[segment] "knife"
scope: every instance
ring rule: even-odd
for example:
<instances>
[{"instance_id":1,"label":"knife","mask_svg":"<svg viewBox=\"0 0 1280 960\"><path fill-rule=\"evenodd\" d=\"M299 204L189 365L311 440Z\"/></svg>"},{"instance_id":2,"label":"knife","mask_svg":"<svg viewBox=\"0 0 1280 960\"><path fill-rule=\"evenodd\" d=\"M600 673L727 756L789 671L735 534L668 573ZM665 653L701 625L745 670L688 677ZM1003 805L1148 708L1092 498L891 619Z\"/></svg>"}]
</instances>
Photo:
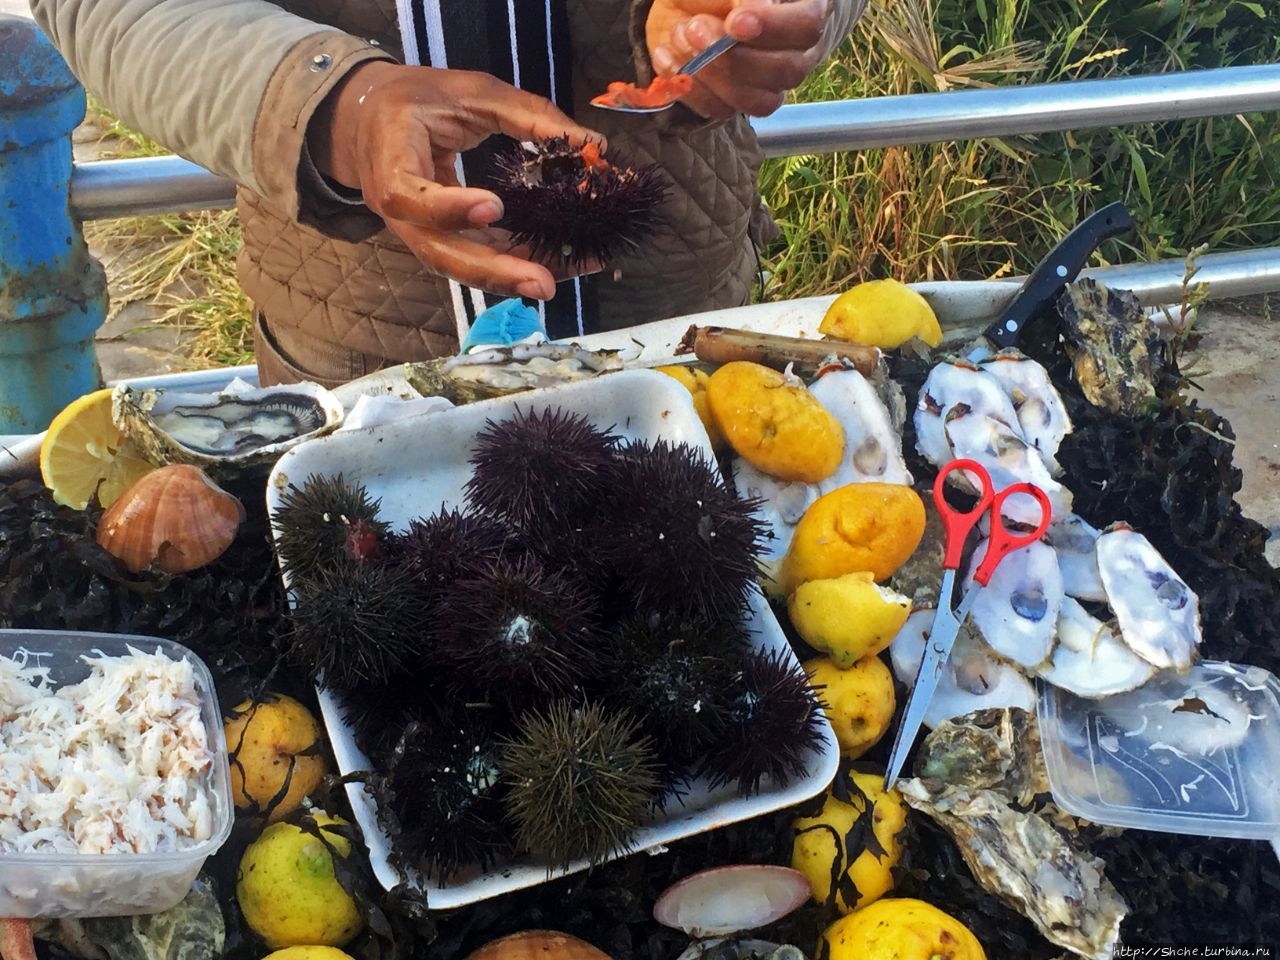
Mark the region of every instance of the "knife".
<instances>
[{"instance_id":1,"label":"knife","mask_svg":"<svg viewBox=\"0 0 1280 960\"><path fill-rule=\"evenodd\" d=\"M1049 307L1066 285L1074 280L1102 241L1129 231L1133 227L1130 214L1123 202L1116 201L1096 211L1077 224L1037 265L999 316L982 334L983 340L969 351L968 360L974 363L987 359L1001 349L1015 346L1030 321Z\"/></svg>"}]
</instances>

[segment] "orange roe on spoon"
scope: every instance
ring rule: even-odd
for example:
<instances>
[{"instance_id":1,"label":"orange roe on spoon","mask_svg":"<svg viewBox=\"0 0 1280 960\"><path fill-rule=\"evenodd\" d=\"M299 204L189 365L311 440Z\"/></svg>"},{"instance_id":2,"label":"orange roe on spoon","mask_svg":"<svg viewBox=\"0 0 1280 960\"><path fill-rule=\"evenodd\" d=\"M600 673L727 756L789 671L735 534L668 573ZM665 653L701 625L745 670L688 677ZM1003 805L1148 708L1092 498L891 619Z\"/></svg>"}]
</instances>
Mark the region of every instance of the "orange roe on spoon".
<instances>
[{"instance_id":1,"label":"orange roe on spoon","mask_svg":"<svg viewBox=\"0 0 1280 960\"><path fill-rule=\"evenodd\" d=\"M650 108L666 106L678 100L692 90L693 78L686 74L676 74L669 76L656 76L648 87L640 88L633 83L625 82L613 82L608 85L607 92L596 97L591 102L596 105L607 107L640 108Z\"/></svg>"}]
</instances>

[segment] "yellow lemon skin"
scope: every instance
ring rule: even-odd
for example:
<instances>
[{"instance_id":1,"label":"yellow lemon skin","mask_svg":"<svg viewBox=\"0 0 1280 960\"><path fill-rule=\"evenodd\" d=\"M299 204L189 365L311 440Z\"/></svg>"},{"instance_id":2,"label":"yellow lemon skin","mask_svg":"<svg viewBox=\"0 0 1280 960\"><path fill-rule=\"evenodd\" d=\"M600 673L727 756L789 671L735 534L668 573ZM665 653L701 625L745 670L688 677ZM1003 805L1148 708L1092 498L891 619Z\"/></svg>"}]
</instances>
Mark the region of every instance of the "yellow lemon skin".
<instances>
[{"instance_id":1,"label":"yellow lemon skin","mask_svg":"<svg viewBox=\"0 0 1280 960\"><path fill-rule=\"evenodd\" d=\"M41 444L39 460L42 478L56 503L83 511L92 499L105 508L110 505L131 485L156 467L141 457L125 439L112 419L112 389L106 388L80 397L61 411L51 423Z\"/></svg>"},{"instance_id":2,"label":"yellow lemon skin","mask_svg":"<svg viewBox=\"0 0 1280 960\"><path fill-rule=\"evenodd\" d=\"M886 649L908 618L912 599L875 583L871 572L857 571L837 578L812 580L800 584L788 599L788 612L792 625L803 640L814 649L827 654L838 667L846 669L865 657L875 655Z\"/></svg>"},{"instance_id":3,"label":"yellow lemon skin","mask_svg":"<svg viewBox=\"0 0 1280 960\"><path fill-rule=\"evenodd\" d=\"M937 316L923 296L899 281L890 278L861 283L844 292L828 308L819 327L820 332L832 338L870 345L885 349L895 349L915 336L933 348L941 343L943 336Z\"/></svg>"},{"instance_id":4,"label":"yellow lemon skin","mask_svg":"<svg viewBox=\"0 0 1280 960\"><path fill-rule=\"evenodd\" d=\"M817 903L833 906L842 914L862 909L893 889L893 869L902 857L901 836L906 826L907 808L897 790L883 790L883 773L848 771L848 790L838 781L825 796L822 810L815 817L798 817L793 824L794 836L791 865L810 879L812 897ZM880 847L880 851L864 848L848 849L846 839L853 835L855 824L865 816L871 817L871 831ZM833 890L832 876L838 878Z\"/></svg>"},{"instance_id":5,"label":"yellow lemon skin","mask_svg":"<svg viewBox=\"0 0 1280 960\"><path fill-rule=\"evenodd\" d=\"M275 822L295 810L306 796L318 787L327 769L321 726L305 705L290 697L274 693L256 703L247 701L238 705L223 726L231 761L231 785L235 807L257 813L268 810L268 822ZM288 790L276 801L288 779Z\"/></svg>"},{"instance_id":6,"label":"yellow lemon skin","mask_svg":"<svg viewBox=\"0 0 1280 960\"><path fill-rule=\"evenodd\" d=\"M952 916L924 901L906 898L882 899L836 921L823 934L829 960L987 960L981 944L970 930Z\"/></svg>"},{"instance_id":7,"label":"yellow lemon skin","mask_svg":"<svg viewBox=\"0 0 1280 960\"><path fill-rule=\"evenodd\" d=\"M269 825L244 853L237 873L236 896L246 923L273 949L294 946L344 946L360 932L364 923L354 901L336 879L331 855L324 841L288 822ZM320 813L314 817L330 846L343 858L350 854L350 844L344 837L322 828L327 824L343 825L343 820Z\"/></svg>"},{"instance_id":8,"label":"yellow lemon skin","mask_svg":"<svg viewBox=\"0 0 1280 960\"><path fill-rule=\"evenodd\" d=\"M708 379L706 390L712 416L735 453L766 474L784 480L816 483L834 473L841 463L844 449L844 431L838 420L812 395L802 381L760 364L748 361L733 361L719 367Z\"/></svg>"},{"instance_id":9,"label":"yellow lemon skin","mask_svg":"<svg viewBox=\"0 0 1280 960\"><path fill-rule=\"evenodd\" d=\"M869 572L877 583L886 579L911 556L923 535L926 516L923 501L913 489L904 485L873 482L848 484L825 494L808 507L796 527L792 541L778 572L780 590L787 595L793 594L801 584L815 580L832 579L856 572Z\"/></svg>"},{"instance_id":10,"label":"yellow lemon skin","mask_svg":"<svg viewBox=\"0 0 1280 960\"><path fill-rule=\"evenodd\" d=\"M705 370L687 365L676 364L656 367L654 369L671 377L684 386L691 394L696 412L708 434L714 449L719 453L729 450L728 442L715 420L710 408L707 392L707 385L710 376Z\"/></svg>"},{"instance_id":11,"label":"yellow lemon skin","mask_svg":"<svg viewBox=\"0 0 1280 960\"><path fill-rule=\"evenodd\" d=\"M841 755L853 759L860 757L878 743L887 731L892 721L896 704L892 673L886 664L876 655L870 655L843 669L827 657L811 659L802 665L817 690L836 737Z\"/></svg>"},{"instance_id":12,"label":"yellow lemon skin","mask_svg":"<svg viewBox=\"0 0 1280 960\"><path fill-rule=\"evenodd\" d=\"M263 960L355 960L348 953L335 947L312 945L300 945L282 948L267 955Z\"/></svg>"}]
</instances>

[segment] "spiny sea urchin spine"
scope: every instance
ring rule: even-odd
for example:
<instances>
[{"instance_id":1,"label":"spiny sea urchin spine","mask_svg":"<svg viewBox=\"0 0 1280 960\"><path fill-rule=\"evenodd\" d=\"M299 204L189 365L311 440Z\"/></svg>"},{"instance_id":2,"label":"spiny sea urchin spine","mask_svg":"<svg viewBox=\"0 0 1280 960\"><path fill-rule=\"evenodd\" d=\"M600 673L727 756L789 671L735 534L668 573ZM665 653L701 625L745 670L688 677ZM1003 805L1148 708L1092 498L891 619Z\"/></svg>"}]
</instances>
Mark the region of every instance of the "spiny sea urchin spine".
<instances>
[{"instance_id":1,"label":"spiny sea urchin spine","mask_svg":"<svg viewBox=\"0 0 1280 960\"><path fill-rule=\"evenodd\" d=\"M470 460L474 473L464 487L468 503L525 531L571 522L597 509L610 483L617 437L607 430L601 430L580 414L556 408L538 410L526 408L501 421L487 421L485 428L477 434Z\"/></svg>"},{"instance_id":2,"label":"spiny sea urchin spine","mask_svg":"<svg viewBox=\"0 0 1280 960\"><path fill-rule=\"evenodd\" d=\"M640 608L680 612L712 621L738 619L744 614L751 593L756 589L757 561L767 529L755 513L756 502L738 498L699 449L683 444L631 442L623 446L610 499L608 524L602 529L601 553L609 559Z\"/></svg>"},{"instance_id":3,"label":"spiny sea urchin spine","mask_svg":"<svg viewBox=\"0 0 1280 960\"><path fill-rule=\"evenodd\" d=\"M718 742L706 753L701 772L708 776L712 788L733 782L741 796L756 795L765 776L781 787L806 773L809 756L823 744L825 719L819 701L803 669L782 650L751 652L730 686L731 701L727 721Z\"/></svg>"},{"instance_id":4,"label":"spiny sea urchin spine","mask_svg":"<svg viewBox=\"0 0 1280 960\"><path fill-rule=\"evenodd\" d=\"M548 570L535 556L525 554L515 558L503 558L491 563L474 577L456 582L433 616L432 655L455 674L460 692L470 691L499 703L519 707L569 694L597 667L603 652L593 597L557 571Z\"/></svg>"},{"instance_id":5,"label":"spiny sea urchin spine","mask_svg":"<svg viewBox=\"0 0 1280 960\"><path fill-rule=\"evenodd\" d=\"M332 569L321 567L296 588L288 657L314 680L339 690L363 682L381 683L415 662L421 648L417 601L410 576L398 568L345 561Z\"/></svg>"},{"instance_id":6,"label":"spiny sea urchin spine","mask_svg":"<svg viewBox=\"0 0 1280 960\"><path fill-rule=\"evenodd\" d=\"M579 858L600 863L612 850L627 849L658 787L658 764L650 739L639 735L636 721L625 712L608 712L598 703L579 706L564 701L553 704L545 714L529 713L522 718L516 737L504 743L501 764L504 779L511 787L506 802L507 814L515 824L518 845L543 859L549 869L566 867Z\"/></svg>"},{"instance_id":7,"label":"spiny sea urchin spine","mask_svg":"<svg viewBox=\"0 0 1280 960\"><path fill-rule=\"evenodd\" d=\"M475 575L500 558L513 544L511 534L505 525L492 517L443 508L429 517L412 519L405 533L393 537L391 552L395 561L413 576L427 601L437 601L445 595L456 581Z\"/></svg>"},{"instance_id":8,"label":"spiny sea urchin spine","mask_svg":"<svg viewBox=\"0 0 1280 960\"><path fill-rule=\"evenodd\" d=\"M295 587L315 576L321 569L331 569L344 560L377 562L390 525L379 518L380 501L371 498L363 485L347 481L339 474L334 476L310 475L300 488L290 483L271 518L276 530L276 547L284 570Z\"/></svg>"},{"instance_id":9,"label":"spiny sea urchin spine","mask_svg":"<svg viewBox=\"0 0 1280 960\"><path fill-rule=\"evenodd\" d=\"M498 225L510 231L516 244L528 244L535 259L578 266L594 261L607 264L619 255L636 251L659 225L661 205L670 186L654 165L635 168L614 165L605 160L596 144L590 143L581 148L571 146L566 138L559 137L521 146L498 160L493 190L503 199L504 215Z\"/></svg>"}]
</instances>

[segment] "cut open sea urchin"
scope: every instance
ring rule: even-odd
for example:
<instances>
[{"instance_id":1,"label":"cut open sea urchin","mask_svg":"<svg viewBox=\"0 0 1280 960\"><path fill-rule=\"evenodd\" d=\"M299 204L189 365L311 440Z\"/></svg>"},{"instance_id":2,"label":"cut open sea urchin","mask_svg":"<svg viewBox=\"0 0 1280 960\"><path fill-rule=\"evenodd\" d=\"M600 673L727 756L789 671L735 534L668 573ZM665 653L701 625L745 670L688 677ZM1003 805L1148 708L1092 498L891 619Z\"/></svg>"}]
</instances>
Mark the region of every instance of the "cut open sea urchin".
<instances>
[{"instance_id":1,"label":"cut open sea urchin","mask_svg":"<svg viewBox=\"0 0 1280 960\"><path fill-rule=\"evenodd\" d=\"M633 168L613 165L604 159L594 142L577 149L563 137L519 144L514 151L499 158L493 188L503 202L504 215L497 225L510 231L515 242L530 246L534 258L545 262L581 266L593 260L607 264L619 255L634 252L654 231L660 219L660 208L670 185L654 165Z\"/></svg>"}]
</instances>

